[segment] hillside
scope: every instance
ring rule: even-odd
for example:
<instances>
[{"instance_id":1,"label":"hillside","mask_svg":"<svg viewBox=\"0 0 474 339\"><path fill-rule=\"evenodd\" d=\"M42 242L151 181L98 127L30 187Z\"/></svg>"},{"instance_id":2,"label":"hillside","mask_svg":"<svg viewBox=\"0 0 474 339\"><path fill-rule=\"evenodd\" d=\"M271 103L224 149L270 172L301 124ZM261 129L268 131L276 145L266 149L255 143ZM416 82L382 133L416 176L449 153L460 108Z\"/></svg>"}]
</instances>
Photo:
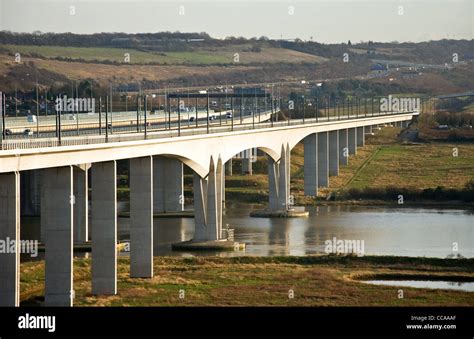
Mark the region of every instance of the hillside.
<instances>
[{"instance_id":1,"label":"hillside","mask_svg":"<svg viewBox=\"0 0 474 339\"><path fill-rule=\"evenodd\" d=\"M364 82L350 85L347 90L365 89L367 93L423 93L431 94L456 92L474 88L474 71L472 65L474 58L474 40L447 40L418 43L389 43L365 42L350 44L323 44L307 41L269 40L265 37L249 39L242 38L214 39L203 33L165 33L142 34L105 33L89 35L40 33L28 34L0 32L0 87L4 91L31 91L37 82L42 89L69 88L72 80L89 81L97 88L106 88L113 84L133 84L135 88L157 89L167 87L205 86L223 84L294 82L303 80L317 82L326 80L349 79L358 79ZM379 60L392 64L403 63L425 64L429 66L414 72L409 66L391 66L383 72L374 73L373 68ZM460 61L454 64L448 51L457 51ZM451 68L443 69L446 62ZM377 92L373 92L374 88L383 88ZM348 59L344 61L345 52Z\"/></svg>"}]
</instances>

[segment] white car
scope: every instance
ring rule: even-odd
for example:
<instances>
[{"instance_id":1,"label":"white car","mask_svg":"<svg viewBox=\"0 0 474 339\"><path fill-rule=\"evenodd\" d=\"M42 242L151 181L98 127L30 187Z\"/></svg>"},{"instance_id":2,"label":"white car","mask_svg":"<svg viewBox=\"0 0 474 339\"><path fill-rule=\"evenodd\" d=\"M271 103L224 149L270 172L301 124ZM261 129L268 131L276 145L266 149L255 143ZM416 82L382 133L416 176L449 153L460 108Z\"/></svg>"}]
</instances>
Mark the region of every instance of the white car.
<instances>
[{"instance_id":1,"label":"white car","mask_svg":"<svg viewBox=\"0 0 474 339\"><path fill-rule=\"evenodd\" d=\"M33 131L30 129L25 129L23 133L24 136L33 136Z\"/></svg>"}]
</instances>

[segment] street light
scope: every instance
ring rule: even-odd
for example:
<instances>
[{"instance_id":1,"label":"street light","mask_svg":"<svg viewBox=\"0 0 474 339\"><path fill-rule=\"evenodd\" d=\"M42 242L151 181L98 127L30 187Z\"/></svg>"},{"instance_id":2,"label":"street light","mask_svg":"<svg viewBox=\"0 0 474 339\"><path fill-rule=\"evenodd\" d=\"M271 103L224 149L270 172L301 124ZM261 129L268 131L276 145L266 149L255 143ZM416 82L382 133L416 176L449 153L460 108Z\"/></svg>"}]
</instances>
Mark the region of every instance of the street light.
<instances>
[{"instance_id":1,"label":"street light","mask_svg":"<svg viewBox=\"0 0 474 339\"><path fill-rule=\"evenodd\" d=\"M305 99L304 95L302 95L303 111L303 125L305 122Z\"/></svg>"}]
</instances>

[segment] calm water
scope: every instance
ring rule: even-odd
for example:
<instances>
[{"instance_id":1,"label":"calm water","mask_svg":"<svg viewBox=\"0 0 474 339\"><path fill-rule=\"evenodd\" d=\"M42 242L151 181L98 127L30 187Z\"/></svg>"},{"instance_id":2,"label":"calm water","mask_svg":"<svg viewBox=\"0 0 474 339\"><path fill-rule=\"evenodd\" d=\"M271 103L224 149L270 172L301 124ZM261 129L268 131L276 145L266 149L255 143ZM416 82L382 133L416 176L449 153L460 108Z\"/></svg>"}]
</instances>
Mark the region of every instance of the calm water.
<instances>
[{"instance_id":1,"label":"calm water","mask_svg":"<svg viewBox=\"0 0 474 339\"><path fill-rule=\"evenodd\" d=\"M311 215L307 218L281 219L250 218L249 213L259 207L248 205L235 205L225 208L224 224L235 230L235 241L246 243L246 251L217 253L187 253L171 251L171 243L192 239L194 231L194 218L156 218L154 224L154 233L155 255L216 255L227 256L248 255L261 256L284 255L303 255L324 253L326 240L330 240L335 237L339 240L364 240L365 255L389 255L439 257L444 258L451 254L458 253L465 257L474 257L474 211L457 209L406 208L336 206L324 206L316 208L307 208ZM39 218L23 220L22 239L37 239L39 232ZM118 233L120 241L129 239L129 218L118 218ZM124 203L120 203L119 210L126 211L129 207ZM458 252L452 251L454 241L458 243Z\"/></svg>"},{"instance_id":2,"label":"calm water","mask_svg":"<svg viewBox=\"0 0 474 339\"><path fill-rule=\"evenodd\" d=\"M362 281L365 283L380 285L394 286L409 287L419 288L440 289L461 290L463 291L474 292L474 282L464 282L442 281L414 280L370 280L368 281Z\"/></svg>"}]
</instances>

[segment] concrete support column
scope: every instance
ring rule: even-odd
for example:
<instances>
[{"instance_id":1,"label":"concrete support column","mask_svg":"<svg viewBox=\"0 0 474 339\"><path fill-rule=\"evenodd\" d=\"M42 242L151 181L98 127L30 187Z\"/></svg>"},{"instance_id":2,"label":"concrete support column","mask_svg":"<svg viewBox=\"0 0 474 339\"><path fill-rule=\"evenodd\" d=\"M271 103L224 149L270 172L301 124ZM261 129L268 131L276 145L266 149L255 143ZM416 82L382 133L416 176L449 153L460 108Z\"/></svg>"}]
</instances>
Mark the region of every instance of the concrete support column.
<instances>
[{"instance_id":1,"label":"concrete support column","mask_svg":"<svg viewBox=\"0 0 474 339\"><path fill-rule=\"evenodd\" d=\"M224 168L220 157L215 165L214 160L211 156L208 178L207 176L207 180L201 178L196 174L194 174L193 185L194 185L195 217L195 230L194 241L211 241L220 240L222 231L223 191L223 181L224 177L223 172Z\"/></svg>"},{"instance_id":2,"label":"concrete support column","mask_svg":"<svg viewBox=\"0 0 474 339\"><path fill-rule=\"evenodd\" d=\"M279 167L278 190L278 198L280 209L287 210L288 208L289 197L290 193L289 186L289 158L288 160L289 154L288 149L283 145L281 149L281 155L279 163Z\"/></svg>"},{"instance_id":3,"label":"concrete support column","mask_svg":"<svg viewBox=\"0 0 474 339\"><path fill-rule=\"evenodd\" d=\"M102 294L107 295L113 295L117 293L117 200L116 177L116 161L110 161L93 164L91 172L92 178L92 206L91 213L92 235L92 294L98 295Z\"/></svg>"},{"instance_id":4,"label":"concrete support column","mask_svg":"<svg viewBox=\"0 0 474 339\"><path fill-rule=\"evenodd\" d=\"M207 212L207 236L206 240L219 240L222 227L222 163L220 158L219 158L216 166L212 157L211 158L208 179Z\"/></svg>"},{"instance_id":5,"label":"concrete support column","mask_svg":"<svg viewBox=\"0 0 474 339\"><path fill-rule=\"evenodd\" d=\"M242 174L246 174L251 175L253 174L252 163L253 160L255 155L253 155L253 149L249 149L249 150L244 151L244 156L242 159Z\"/></svg>"},{"instance_id":6,"label":"concrete support column","mask_svg":"<svg viewBox=\"0 0 474 339\"><path fill-rule=\"evenodd\" d=\"M364 133L367 134L372 135L372 126L370 125L366 126L364 126Z\"/></svg>"},{"instance_id":7,"label":"concrete support column","mask_svg":"<svg viewBox=\"0 0 474 339\"><path fill-rule=\"evenodd\" d=\"M343 130L339 130L339 164L342 165L348 165L349 154L348 135L348 129L341 129Z\"/></svg>"},{"instance_id":8,"label":"concrete support column","mask_svg":"<svg viewBox=\"0 0 474 339\"><path fill-rule=\"evenodd\" d=\"M334 176L340 175L339 174L339 132L340 131L336 130L334 131L330 131L329 134L329 175Z\"/></svg>"},{"instance_id":9,"label":"concrete support column","mask_svg":"<svg viewBox=\"0 0 474 339\"><path fill-rule=\"evenodd\" d=\"M201 178L198 174L194 173L193 178L194 205L194 215L195 229L194 240L201 241L206 239L207 235L207 222L206 218L207 202L207 180Z\"/></svg>"},{"instance_id":10,"label":"concrete support column","mask_svg":"<svg viewBox=\"0 0 474 339\"><path fill-rule=\"evenodd\" d=\"M73 169L74 181L73 187L74 191L74 231L73 240L75 244L81 244L88 241L88 170L91 165L82 165L78 167L74 165Z\"/></svg>"},{"instance_id":11,"label":"concrete support column","mask_svg":"<svg viewBox=\"0 0 474 339\"><path fill-rule=\"evenodd\" d=\"M179 160L156 155L153 159L153 179L154 199L153 204L154 212L157 213L173 212L182 211L184 207L183 180L183 163Z\"/></svg>"},{"instance_id":12,"label":"concrete support column","mask_svg":"<svg viewBox=\"0 0 474 339\"><path fill-rule=\"evenodd\" d=\"M130 257L130 273L131 277L140 278L148 278L153 277L153 160L151 156L146 157L130 159Z\"/></svg>"},{"instance_id":13,"label":"concrete support column","mask_svg":"<svg viewBox=\"0 0 474 339\"><path fill-rule=\"evenodd\" d=\"M356 136L357 146L359 147L363 147L365 144L365 137L364 128L363 126L361 127L357 127Z\"/></svg>"},{"instance_id":14,"label":"concrete support column","mask_svg":"<svg viewBox=\"0 0 474 339\"><path fill-rule=\"evenodd\" d=\"M13 173L8 173L0 174L0 239L5 242L8 239L18 245L20 238L20 175L17 171ZM20 252L18 246L13 253L0 253L0 306L19 306L20 294Z\"/></svg>"},{"instance_id":15,"label":"concrete support column","mask_svg":"<svg viewBox=\"0 0 474 339\"><path fill-rule=\"evenodd\" d=\"M328 132L321 132L317 133L318 143L317 158L318 172L318 187L329 187L329 139Z\"/></svg>"},{"instance_id":16,"label":"concrete support column","mask_svg":"<svg viewBox=\"0 0 474 339\"><path fill-rule=\"evenodd\" d=\"M304 139L304 192L305 196L317 196L318 190L318 178L317 155L317 134L311 134Z\"/></svg>"},{"instance_id":17,"label":"concrete support column","mask_svg":"<svg viewBox=\"0 0 474 339\"><path fill-rule=\"evenodd\" d=\"M290 151L288 146L282 145L280 160L276 162L270 157L268 157L269 192L269 210L274 211L288 210L290 203Z\"/></svg>"},{"instance_id":18,"label":"concrete support column","mask_svg":"<svg viewBox=\"0 0 474 339\"><path fill-rule=\"evenodd\" d=\"M222 193L221 196L222 208L225 208L225 199L226 201L225 194L225 164L222 164L222 178L221 183L222 187L221 189Z\"/></svg>"},{"instance_id":19,"label":"concrete support column","mask_svg":"<svg viewBox=\"0 0 474 339\"><path fill-rule=\"evenodd\" d=\"M348 143L349 153L350 155L354 155L357 154L357 137L356 128L349 128L348 131Z\"/></svg>"},{"instance_id":20,"label":"concrete support column","mask_svg":"<svg viewBox=\"0 0 474 339\"><path fill-rule=\"evenodd\" d=\"M44 169L42 174L43 182L43 189L46 198L42 201L42 211L45 214L41 216L45 230L45 305L50 306L72 306L73 302L73 231L74 214L73 177L73 169L71 165L64 167Z\"/></svg>"},{"instance_id":21,"label":"concrete support column","mask_svg":"<svg viewBox=\"0 0 474 339\"><path fill-rule=\"evenodd\" d=\"M278 210L280 206L279 207L278 192L278 187L279 169L278 165L269 155L268 158L268 165L269 187L269 206L270 210Z\"/></svg>"},{"instance_id":22,"label":"concrete support column","mask_svg":"<svg viewBox=\"0 0 474 339\"><path fill-rule=\"evenodd\" d=\"M21 192L20 196L21 198L20 203L21 205L20 210L22 216L39 216L41 211L40 212L41 182L41 170L30 170L21 172L20 179L20 190Z\"/></svg>"}]
</instances>

